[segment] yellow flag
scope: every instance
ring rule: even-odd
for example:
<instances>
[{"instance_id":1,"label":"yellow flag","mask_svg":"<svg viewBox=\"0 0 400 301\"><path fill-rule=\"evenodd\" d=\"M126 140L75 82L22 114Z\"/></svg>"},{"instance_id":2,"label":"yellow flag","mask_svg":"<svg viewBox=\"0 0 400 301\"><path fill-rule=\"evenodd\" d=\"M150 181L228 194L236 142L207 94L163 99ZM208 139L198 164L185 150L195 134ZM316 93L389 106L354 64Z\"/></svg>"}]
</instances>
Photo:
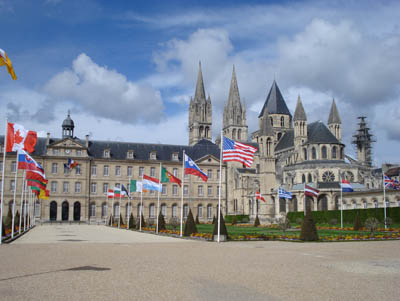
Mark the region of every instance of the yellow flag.
<instances>
[{"instance_id":1,"label":"yellow flag","mask_svg":"<svg viewBox=\"0 0 400 301\"><path fill-rule=\"evenodd\" d=\"M47 195L45 190L41 189L40 191L39 198L40 199L48 200L49 198L49 196Z\"/></svg>"},{"instance_id":2,"label":"yellow flag","mask_svg":"<svg viewBox=\"0 0 400 301\"><path fill-rule=\"evenodd\" d=\"M17 78L15 74L14 70L12 66L12 64L5 51L1 49L0 50L0 66L2 66L6 65L7 67L8 72L15 81Z\"/></svg>"}]
</instances>

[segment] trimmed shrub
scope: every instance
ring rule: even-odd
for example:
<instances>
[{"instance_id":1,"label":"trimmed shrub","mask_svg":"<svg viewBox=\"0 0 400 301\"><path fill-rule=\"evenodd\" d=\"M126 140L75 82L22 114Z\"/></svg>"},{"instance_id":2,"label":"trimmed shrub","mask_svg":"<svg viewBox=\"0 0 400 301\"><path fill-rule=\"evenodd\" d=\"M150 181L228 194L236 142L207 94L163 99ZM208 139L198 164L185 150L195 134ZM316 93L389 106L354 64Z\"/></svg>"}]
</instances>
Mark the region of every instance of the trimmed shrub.
<instances>
[{"instance_id":1,"label":"trimmed shrub","mask_svg":"<svg viewBox=\"0 0 400 301\"><path fill-rule=\"evenodd\" d=\"M136 224L135 225L135 220L133 216L133 213L130 214L129 223L129 229L131 229L135 228Z\"/></svg>"},{"instance_id":2,"label":"trimmed shrub","mask_svg":"<svg viewBox=\"0 0 400 301\"><path fill-rule=\"evenodd\" d=\"M113 225L113 219L111 214L109 220L108 225L111 226Z\"/></svg>"},{"instance_id":3,"label":"trimmed shrub","mask_svg":"<svg viewBox=\"0 0 400 301\"><path fill-rule=\"evenodd\" d=\"M331 220L330 218L329 224L333 226L338 224L338 220L336 218L332 218Z\"/></svg>"},{"instance_id":4,"label":"trimmed shrub","mask_svg":"<svg viewBox=\"0 0 400 301\"><path fill-rule=\"evenodd\" d=\"M196 215L196 220L195 221L196 225L199 225L200 223L198 215Z\"/></svg>"},{"instance_id":5,"label":"trimmed shrub","mask_svg":"<svg viewBox=\"0 0 400 301\"><path fill-rule=\"evenodd\" d=\"M121 212L120 214L120 225L123 225L124 223Z\"/></svg>"},{"instance_id":6,"label":"trimmed shrub","mask_svg":"<svg viewBox=\"0 0 400 301\"><path fill-rule=\"evenodd\" d=\"M254 227L256 227L260 226L260 222L258 216L257 214L254 222Z\"/></svg>"},{"instance_id":7,"label":"trimmed shrub","mask_svg":"<svg viewBox=\"0 0 400 301\"><path fill-rule=\"evenodd\" d=\"M247 223L251 220L250 219L249 215L226 215L224 218L226 223L232 223L233 218L235 218L237 224L238 223Z\"/></svg>"},{"instance_id":8,"label":"trimmed shrub","mask_svg":"<svg viewBox=\"0 0 400 301\"><path fill-rule=\"evenodd\" d=\"M393 223L392 219L390 217L386 217L386 219L384 219L384 224L388 227L390 227Z\"/></svg>"},{"instance_id":9,"label":"trimmed shrub","mask_svg":"<svg viewBox=\"0 0 400 301\"><path fill-rule=\"evenodd\" d=\"M373 217L369 217L365 222L365 227L371 232L372 236L378 227L379 225L379 222L377 218Z\"/></svg>"},{"instance_id":10,"label":"trimmed shrub","mask_svg":"<svg viewBox=\"0 0 400 301\"><path fill-rule=\"evenodd\" d=\"M361 223L360 216L359 212L357 212L354 223L353 230L355 231L359 231L361 227Z\"/></svg>"},{"instance_id":11,"label":"trimmed shrub","mask_svg":"<svg viewBox=\"0 0 400 301\"><path fill-rule=\"evenodd\" d=\"M19 224L20 216L18 209L15 216L14 226L14 230L15 232L18 226L19 228ZM21 227L23 227L23 221L22 219Z\"/></svg>"},{"instance_id":12,"label":"trimmed shrub","mask_svg":"<svg viewBox=\"0 0 400 301\"><path fill-rule=\"evenodd\" d=\"M12 223L12 213L11 206L9 206L9 208L7 216L5 220L5 224L8 229L11 229Z\"/></svg>"},{"instance_id":13,"label":"trimmed shrub","mask_svg":"<svg viewBox=\"0 0 400 301\"><path fill-rule=\"evenodd\" d=\"M189 236L193 233L197 233L197 229L192 213L190 208L189 211L185 224L184 231L183 235L185 236Z\"/></svg>"},{"instance_id":14,"label":"trimmed shrub","mask_svg":"<svg viewBox=\"0 0 400 301\"><path fill-rule=\"evenodd\" d=\"M4 221L2 223L2 234L1 234L3 238L6 234L6 231Z\"/></svg>"},{"instance_id":15,"label":"trimmed shrub","mask_svg":"<svg viewBox=\"0 0 400 301\"><path fill-rule=\"evenodd\" d=\"M228 233L223 216L221 211L220 218L220 235L226 235L227 239L228 237ZM214 225L213 231L213 235L218 235L218 221L216 218L216 221Z\"/></svg>"},{"instance_id":16,"label":"trimmed shrub","mask_svg":"<svg viewBox=\"0 0 400 301\"><path fill-rule=\"evenodd\" d=\"M165 220L163 214L162 215L161 210L158 217L158 231L162 230L166 230Z\"/></svg>"},{"instance_id":17,"label":"trimmed shrub","mask_svg":"<svg viewBox=\"0 0 400 301\"><path fill-rule=\"evenodd\" d=\"M285 233L285 232L289 227L290 229L290 222L285 212L281 212L280 215L277 220L278 227Z\"/></svg>"},{"instance_id":18,"label":"trimmed shrub","mask_svg":"<svg viewBox=\"0 0 400 301\"><path fill-rule=\"evenodd\" d=\"M306 214L304 217L304 219L301 227L300 240L307 241L318 241L319 239L316 227L313 218L312 214L311 209L307 209Z\"/></svg>"},{"instance_id":19,"label":"trimmed shrub","mask_svg":"<svg viewBox=\"0 0 400 301\"><path fill-rule=\"evenodd\" d=\"M297 219L296 217L296 224L300 224L301 225L303 221L303 218L298 217ZM287 217L289 220L288 216ZM290 223L290 220L289 221Z\"/></svg>"},{"instance_id":20,"label":"trimmed shrub","mask_svg":"<svg viewBox=\"0 0 400 301\"><path fill-rule=\"evenodd\" d=\"M215 224L216 223L216 219L215 214L213 217L212 224Z\"/></svg>"},{"instance_id":21,"label":"trimmed shrub","mask_svg":"<svg viewBox=\"0 0 400 301\"><path fill-rule=\"evenodd\" d=\"M140 229L140 219L141 221L141 226L142 228L146 226L145 219L144 221L143 213L140 217L139 221L136 223L136 229Z\"/></svg>"}]
</instances>

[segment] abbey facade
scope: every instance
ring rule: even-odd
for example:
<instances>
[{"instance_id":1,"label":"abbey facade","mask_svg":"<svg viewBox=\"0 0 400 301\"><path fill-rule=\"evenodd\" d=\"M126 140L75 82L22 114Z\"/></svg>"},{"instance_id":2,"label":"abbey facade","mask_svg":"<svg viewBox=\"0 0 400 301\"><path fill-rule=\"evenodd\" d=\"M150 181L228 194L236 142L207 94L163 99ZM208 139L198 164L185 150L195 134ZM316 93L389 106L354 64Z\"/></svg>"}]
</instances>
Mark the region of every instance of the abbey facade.
<instances>
[{"instance_id":1,"label":"abbey facade","mask_svg":"<svg viewBox=\"0 0 400 301\"><path fill-rule=\"evenodd\" d=\"M299 95L293 117L290 112L275 80L258 117L258 131L248 134L245 104L241 100L234 68L228 97L223 114L223 135L234 140L249 144L258 149L252 168L246 168L237 162L222 163L221 201L223 214L248 214L253 219L257 214L263 223L270 223L280 212L303 211L306 205L313 210L327 210L338 209L340 205L340 178L347 178L356 192L343 194L343 209L383 207L382 170L372 166L371 153L372 137L364 117L360 118L359 128L354 136L354 142L358 151L357 160L345 155L345 146L342 142L342 123L334 99L327 117L327 125L320 121L308 123L306 113ZM143 174L158 178L162 166L184 181L182 187L174 183L164 183L159 198L157 192L143 192L143 213L146 219L155 220L159 208L168 221L179 219L181 210L181 198L183 193L183 214L185 218L190 208L201 222L210 222L217 213L220 169L220 137L212 142L212 104L210 96L206 96L200 64L194 96L189 102L189 145L172 145L101 141L91 140L87 135L83 140L74 136L75 125L69 114L62 124L62 138L54 138L48 133L46 138L40 138L32 156L44 167L48 180L49 200L34 200L34 214L37 219L43 221L89 221L103 224L112 213L116 217L121 214L124 221L131 212L137 217L140 211L140 193L134 192L127 198L107 199L108 188L128 186L131 179L140 180ZM14 192L16 188L16 210L20 209L21 199L27 199L21 193L23 172L17 169L16 153L8 153L5 167L4 191L4 216L12 205ZM192 175L182 176L182 160L184 150L209 177L207 183ZM397 191L387 190L386 197L386 206L400 206L400 196ZM321 190L318 198L304 198L304 184ZM293 193L292 200L279 198L277 194L278 186ZM79 165L71 171L63 168L69 157ZM256 200L255 195L259 190L266 201Z\"/></svg>"}]
</instances>

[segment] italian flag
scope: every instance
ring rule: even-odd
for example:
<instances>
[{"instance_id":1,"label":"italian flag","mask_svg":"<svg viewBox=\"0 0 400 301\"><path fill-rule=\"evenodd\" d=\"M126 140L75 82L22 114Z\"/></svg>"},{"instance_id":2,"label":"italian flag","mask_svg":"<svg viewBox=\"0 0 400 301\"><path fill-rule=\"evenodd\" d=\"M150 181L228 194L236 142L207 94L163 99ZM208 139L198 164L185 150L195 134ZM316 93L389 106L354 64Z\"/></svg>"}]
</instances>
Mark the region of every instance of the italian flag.
<instances>
[{"instance_id":1,"label":"italian flag","mask_svg":"<svg viewBox=\"0 0 400 301\"><path fill-rule=\"evenodd\" d=\"M142 182L140 181L135 180L131 180L130 183L130 192L142 192Z\"/></svg>"}]
</instances>

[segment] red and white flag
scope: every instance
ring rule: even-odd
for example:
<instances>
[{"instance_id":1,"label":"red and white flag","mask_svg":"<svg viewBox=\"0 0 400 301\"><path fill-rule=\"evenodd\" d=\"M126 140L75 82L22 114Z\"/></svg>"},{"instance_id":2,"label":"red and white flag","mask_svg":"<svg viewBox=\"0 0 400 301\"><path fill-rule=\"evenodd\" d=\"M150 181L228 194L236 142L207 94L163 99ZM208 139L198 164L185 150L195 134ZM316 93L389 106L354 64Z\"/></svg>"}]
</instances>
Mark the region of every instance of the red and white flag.
<instances>
[{"instance_id":1,"label":"red and white flag","mask_svg":"<svg viewBox=\"0 0 400 301\"><path fill-rule=\"evenodd\" d=\"M112 189L108 189L107 196L107 198L114 198L114 190Z\"/></svg>"},{"instance_id":2,"label":"red and white flag","mask_svg":"<svg viewBox=\"0 0 400 301\"><path fill-rule=\"evenodd\" d=\"M304 187L304 192L305 196L313 197L315 197L313 196L318 197L319 193L319 190L316 189L310 186L306 185Z\"/></svg>"},{"instance_id":3,"label":"red and white flag","mask_svg":"<svg viewBox=\"0 0 400 301\"><path fill-rule=\"evenodd\" d=\"M265 198L263 197L259 191L257 191L256 194L256 199L259 199L263 201L264 202L266 202Z\"/></svg>"},{"instance_id":4,"label":"red and white flag","mask_svg":"<svg viewBox=\"0 0 400 301\"><path fill-rule=\"evenodd\" d=\"M13 123L8 123L7 132L6 152L10 152L20 150L18 149L23 149L30 153L34 151L37 140L37 133L33 131L28 131L21 125Z\"/></svg>"}]
</instances>

